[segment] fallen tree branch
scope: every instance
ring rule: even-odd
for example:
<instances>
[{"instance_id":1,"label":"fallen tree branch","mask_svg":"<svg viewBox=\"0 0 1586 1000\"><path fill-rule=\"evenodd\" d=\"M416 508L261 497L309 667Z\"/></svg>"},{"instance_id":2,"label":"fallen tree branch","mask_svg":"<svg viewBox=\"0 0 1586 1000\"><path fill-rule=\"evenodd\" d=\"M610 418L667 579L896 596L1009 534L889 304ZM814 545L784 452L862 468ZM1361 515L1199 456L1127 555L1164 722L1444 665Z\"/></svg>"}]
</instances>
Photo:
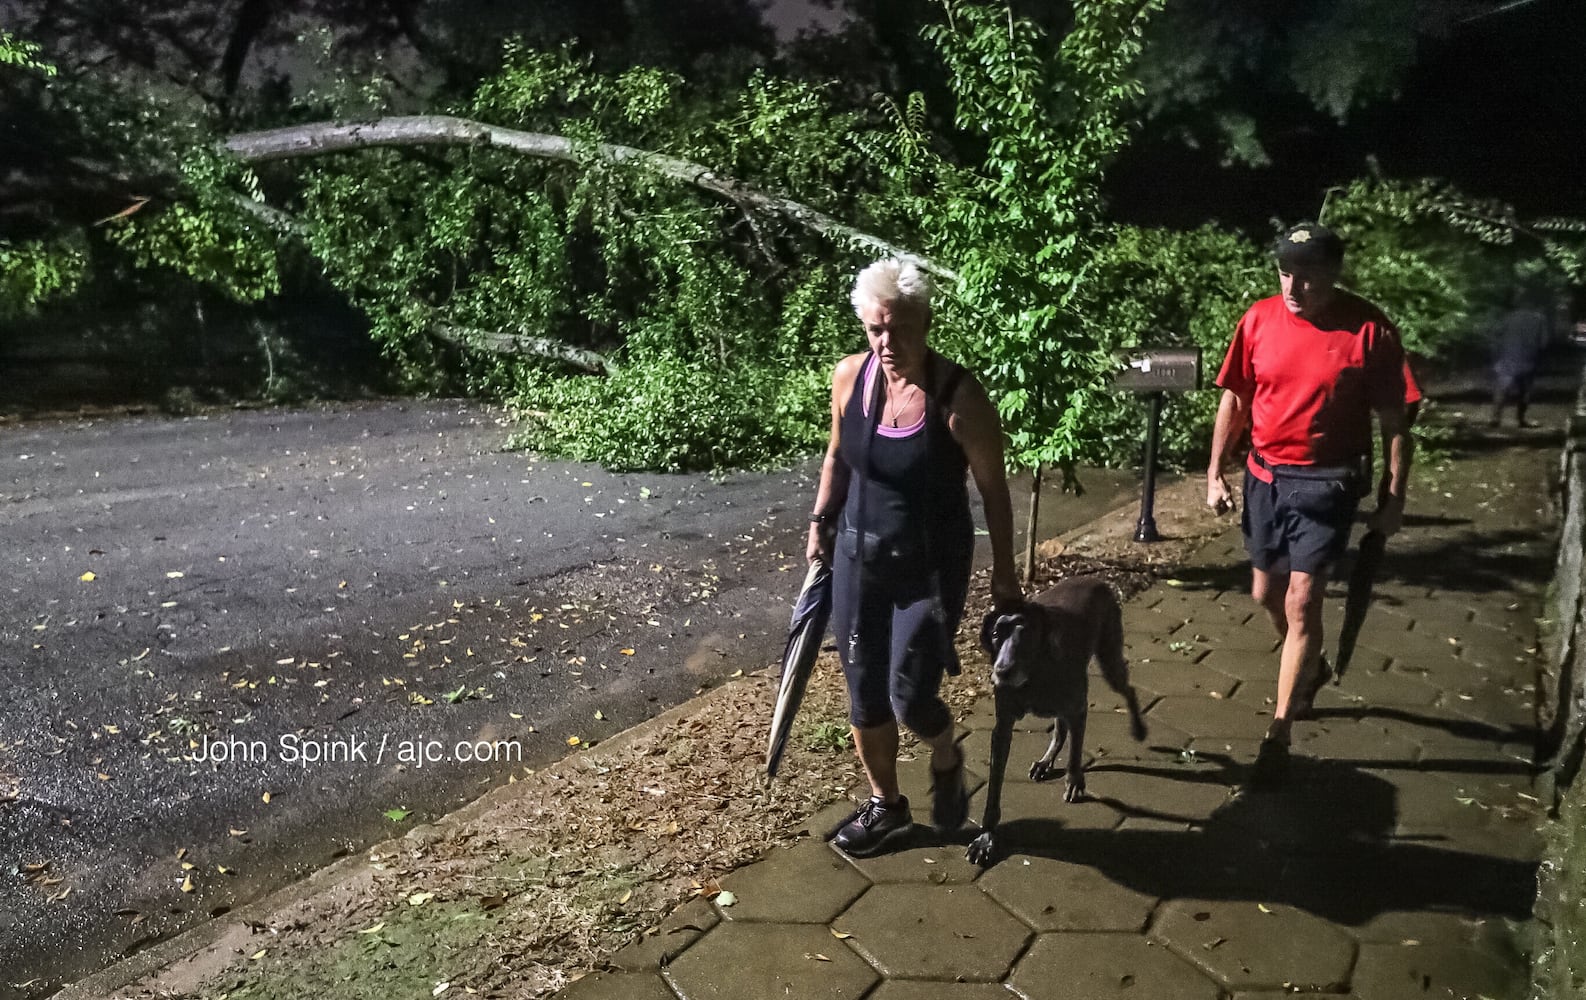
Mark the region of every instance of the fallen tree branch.
<instances>
[{"instance_id":1,"label":"fallen tree branch","mask_svg":"<svg viewBox=\"0 0 1586 1000\"><path fill-rule=\"evenodd\" d=\"M367 148L442 145L489 146L539 158L576 163L592 156L604 162L639 166L658 175L703 190L745 207L778 215L821 235L891 256L905 258L947 281L957 280L956 272L877 236L863 232L805 204L748 187L701 164L624 145L604 143L578 143L568 137L503 128L451 115L392 116L364 123L319 122L235 135L224 141L223 148L245 162L252 163L306 157Z\"/></svg>"},{"instance_id":2,"label":"fallen tree branch","mask_svg":"<svg viewBox=\"0 0 1586 1000\"><path fill-rule=\"evenodd\" d=\"M600 353L571 346L553 339L533 336L519 332L492 330L441 323L430 326L431 334L444 341L467 348L500 354L533 356L561 361L590 372L611 376L616 374L618 369L615 363Z\"/></svg>"}]
</instances>

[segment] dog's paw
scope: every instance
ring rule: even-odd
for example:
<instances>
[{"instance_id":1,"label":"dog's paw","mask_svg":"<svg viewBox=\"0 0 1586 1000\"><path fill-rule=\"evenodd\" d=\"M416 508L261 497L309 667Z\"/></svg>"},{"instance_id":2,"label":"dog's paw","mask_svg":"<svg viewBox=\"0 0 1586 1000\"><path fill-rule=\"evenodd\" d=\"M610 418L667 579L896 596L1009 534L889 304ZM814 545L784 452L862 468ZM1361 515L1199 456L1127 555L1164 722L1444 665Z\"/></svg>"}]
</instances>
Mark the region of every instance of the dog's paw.
<instances>
[{"instance_id":1,"label":"dog's paw","mask_svg":"<svg viewBox=\"0 0 1586 1000\"><path fill-rule=\"evenodd\" d=\"M989 830L981 834L972 841L966 850L966 860L981 867L989 867L996 861L997 853L997 846L995 834Z\"/></svg>"},{"instance_id":2,"label":"dog's paw","mask_svg":"<svg viewBox=\"0 0 1586 1000\"><path fill-rule=\"evenodd\" d=\"M1046 781L1056 776L1060 770L1052 761L1042 758L1034 762L1031 766L1029 772L1030 779L1037 782Z\"/></svg>"},{"instance_id":3,"label":"dog's paw","mask_svg":"<svg viewBox=\"0 0 1586 1000\"><path fill-rule=\"evenodd\" d=\"M1070 778L1066 783L1064 795L1064 801L1068 803L1083 801L1087 796L1085 784L1082 778L1078 779Z\"/></svg>"}]
</instances>

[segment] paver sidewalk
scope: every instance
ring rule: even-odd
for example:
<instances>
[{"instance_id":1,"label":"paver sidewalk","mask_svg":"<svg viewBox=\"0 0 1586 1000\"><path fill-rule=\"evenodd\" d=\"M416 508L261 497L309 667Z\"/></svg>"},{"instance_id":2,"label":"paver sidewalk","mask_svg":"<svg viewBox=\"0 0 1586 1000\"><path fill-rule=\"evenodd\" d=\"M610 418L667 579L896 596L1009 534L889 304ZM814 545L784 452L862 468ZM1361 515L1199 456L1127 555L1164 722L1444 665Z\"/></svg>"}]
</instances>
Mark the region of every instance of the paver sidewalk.
<instances>
[{"instance_id":1,"label":"paver sidewalk","mask_svg":"<svg viewBox=\"0 0 1586 1000\"><path fill-rule=\"evenodd\" d=\"M1045 747L1044 721L1027 718L1016 736L1003 797L1005 859L983 872L963 859L972 826L945 845L924 828L906 848L872 860L852 861L817 839L780 851L721 880L734 905L697 899L561 995L572 1000L761 1000L765 998L907 1000L1190 998L1253 1000L1309 991L1374 1000L1523 997L1527 975L1524 934L1535 892L1539 810L1531 792L1537 616L1553 560L1545 488L1556 452L1534 435L1521 448L1494 448L1459 462L1414 496L1406 531L1392 541L1375 602L1346 679L1320 696L1318 720L1297 724L1289 783L1282 793L1234 795L1271 715L1277 669L1271 626L1246 595L1247 572L1235 522L1182 569L1125 606L1129 657L1151 732L1145 744L1132 743L1112 692L1094 681L1087 745L1089 801L1064 805L1060 781L1034 784L1023 773ZM961 720L971 769L984 773L989 755L990 705L983 701ZM904 765L904 787L928 813L924 761ZM1335 585L1327 612L1330 637L1341 619L1342 585ZM820 831L852 807L843 802L810 824Z\"/></svg>"}]
</instances>

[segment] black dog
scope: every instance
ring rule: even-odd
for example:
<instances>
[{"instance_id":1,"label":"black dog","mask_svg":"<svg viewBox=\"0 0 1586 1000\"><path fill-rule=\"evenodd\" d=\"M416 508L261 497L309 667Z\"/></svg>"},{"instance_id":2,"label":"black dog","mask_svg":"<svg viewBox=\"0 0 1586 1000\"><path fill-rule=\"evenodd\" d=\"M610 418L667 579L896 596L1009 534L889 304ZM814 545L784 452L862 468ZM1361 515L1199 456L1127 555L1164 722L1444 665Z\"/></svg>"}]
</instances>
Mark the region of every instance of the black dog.
<instances>
[{"instance_id":1,"label":"black dog","mask_svg":"<svg viewBox=\"0 0 1586 1000\"><path fill-rule=\"evenodd\" d=\"M1146 731L1124 657L1121 608L1109 584L1090 576L1065 579L1014 611L993 611L984 618L980 644L992 658L996 716L982 833L970 845L965 856L983 867L996 860L996 829L1000 821L1000 793L1015 723L1027 714L1055 718L1052 741L1044 756L1031 765L1030 777L1039 782L1055 775L1058 754L1069 740L1064 801L1073 802L1084 796L1083 745L1088 705L1088 664L1094 656L1108 685L1127 700L1132 737L1143 741Z\"/></svg>"}]
</instances>

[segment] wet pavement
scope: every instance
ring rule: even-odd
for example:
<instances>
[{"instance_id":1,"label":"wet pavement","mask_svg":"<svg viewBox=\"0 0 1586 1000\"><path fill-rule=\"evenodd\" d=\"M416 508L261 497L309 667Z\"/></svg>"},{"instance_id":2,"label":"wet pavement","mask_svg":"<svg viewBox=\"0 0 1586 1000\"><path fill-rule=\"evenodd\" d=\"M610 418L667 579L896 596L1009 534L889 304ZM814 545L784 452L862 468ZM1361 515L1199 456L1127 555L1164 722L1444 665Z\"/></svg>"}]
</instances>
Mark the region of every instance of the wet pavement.
<instances>
[{"instance_id":1,"label":"wet pavement","mask_svg":"<svg viewBox=\"0 0 1586 1000\"><path fill-rule=\"evenodd\" d=\"M508 429L498 412L475 404L419 403L19 425L0 434L0 762L0 997L33 996L473 798L495 784L646 719L739 671L759 669L774 655L799 578L814 463L781 473L708 477L623 475L501 451ZM1092 473L1089 496L1046 501L1042 534L1083 522L1132 493L1132 476Z\"/></svg>"}]
</instances>

